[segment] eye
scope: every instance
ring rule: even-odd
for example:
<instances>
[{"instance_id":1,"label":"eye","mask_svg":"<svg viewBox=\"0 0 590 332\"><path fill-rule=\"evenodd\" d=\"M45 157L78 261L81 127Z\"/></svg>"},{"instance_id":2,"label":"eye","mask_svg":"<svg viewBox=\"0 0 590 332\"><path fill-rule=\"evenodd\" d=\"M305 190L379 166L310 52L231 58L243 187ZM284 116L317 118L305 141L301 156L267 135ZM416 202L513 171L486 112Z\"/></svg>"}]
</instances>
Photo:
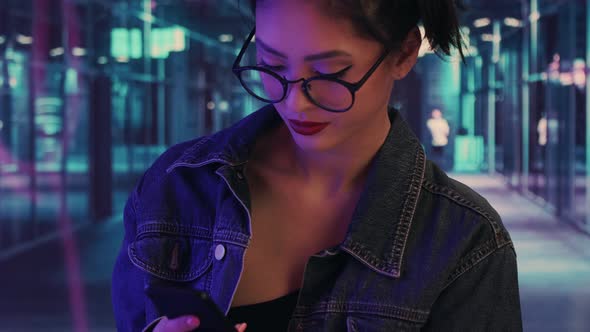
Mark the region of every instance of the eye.
<instances>
[{"instance_id":1,"label":"eye","mask_svg":"<svg viewBox=\"0 0 590 332\"><path fill-rule=\"evenodd\" d=\"M277 71L281 71L285 69L285 66L283 65L270 65L266 63L261 59L260 59L256 65L270 70Z\"/></svg>"},{"instance_id":2,"label":"eye","mask_svg":"<svg viewBox=\"0 0 590 332\"><path fill-rule=\"evenodd\" d=\"M315 71L318 75L322 77L333 78L342 78L346 73L352 66L351 64L343 69L337 72L333 73L324 73L317 71Z\"/></svg>"}]
</instances>

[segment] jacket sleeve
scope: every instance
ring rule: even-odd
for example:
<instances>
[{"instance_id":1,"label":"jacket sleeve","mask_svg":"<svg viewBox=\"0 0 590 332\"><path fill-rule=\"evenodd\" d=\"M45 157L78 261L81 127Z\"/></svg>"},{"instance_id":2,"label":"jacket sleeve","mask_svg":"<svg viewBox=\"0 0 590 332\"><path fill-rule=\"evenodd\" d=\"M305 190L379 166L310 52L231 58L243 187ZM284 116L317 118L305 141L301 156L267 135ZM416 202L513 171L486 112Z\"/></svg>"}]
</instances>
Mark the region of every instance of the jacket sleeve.
<instances>
[{"instance_id":1,"label":"jacket sleeve","mask_svg":"<svg viewBox=\"0 0 590 332\"><path fill-rule=\"evenodd\" d=\"M522 331L522 323L517 271L516 256L513 246L509 244L497 249L487 257L473 266L449 284L439 296L432 307L429 319L423 331L488 331L492 332L499 331L505 332Z\"/></svg>"},{"instance_id":2,"label":"jacket sleeve","mask_svg":"<svg viewBox=\"0 0 590 332\"><path fill-rule=\"evenodd\" d=\"M130 260L128 254L128 247L130 243L134 241L136 233L136 218L135 203L136 191L133 191L129 197L125 206L124 213L124 224L125 232L123 241L113 269L111 293L113 308L118 332L141 331L146 325L144 284L144 279L140 269L133 265Z\"/></svg>"}]
</instances>

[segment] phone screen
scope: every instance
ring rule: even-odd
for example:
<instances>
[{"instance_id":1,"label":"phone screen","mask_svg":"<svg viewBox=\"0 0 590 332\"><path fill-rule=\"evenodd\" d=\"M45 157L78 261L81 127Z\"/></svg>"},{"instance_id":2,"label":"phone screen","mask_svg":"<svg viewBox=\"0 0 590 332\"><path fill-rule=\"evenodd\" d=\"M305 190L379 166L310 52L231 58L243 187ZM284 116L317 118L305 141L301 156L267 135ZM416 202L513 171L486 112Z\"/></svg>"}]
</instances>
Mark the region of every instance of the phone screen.
<instances>
[{"instance_id":1,"label":"phone screen","mask_svg":"<svg viewBox=\"0 0 590 332\"><path fill-rule=\"evenodd\" d=\"M194 331L236 332L235 328L206 292L197 290L187 287L177 286L169 284L152 284L146 290L147 296L152 300L160 314L166 316L170 319L185 315L196 315L200 321L200 327Z\"/></svg>"}]
</instances>

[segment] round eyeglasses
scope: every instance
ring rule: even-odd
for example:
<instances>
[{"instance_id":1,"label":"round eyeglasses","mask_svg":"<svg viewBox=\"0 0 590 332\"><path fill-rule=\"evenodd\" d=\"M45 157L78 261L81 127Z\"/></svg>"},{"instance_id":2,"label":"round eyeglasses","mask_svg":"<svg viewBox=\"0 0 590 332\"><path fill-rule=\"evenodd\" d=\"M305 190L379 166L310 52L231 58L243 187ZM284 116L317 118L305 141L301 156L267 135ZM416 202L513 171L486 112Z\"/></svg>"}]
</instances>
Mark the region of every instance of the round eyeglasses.
<instances>
[{"instance_id":1,"label":"round eyeglasses","mask_svg":"<svg viewBox=\"0 0 590 332\"><path fill-rule=\"evenodd\" d=\"M245 52L255 33L255 29L253 29L244 44L234 63L232 70L248 93L261 101L269 103L278 103L284 100L288 94L289 84L293 84L302 82L301 87L304 94L313 104L327 111L334 112L345 112L351 109L354 104L356 91L358 91L378 67L390 52L385 51L364 76L357 83L350 83L342 80L331 75L321 75L305 79L289 80L275 72L263 66L238 66Z\"/></svg>"}]
</instances>

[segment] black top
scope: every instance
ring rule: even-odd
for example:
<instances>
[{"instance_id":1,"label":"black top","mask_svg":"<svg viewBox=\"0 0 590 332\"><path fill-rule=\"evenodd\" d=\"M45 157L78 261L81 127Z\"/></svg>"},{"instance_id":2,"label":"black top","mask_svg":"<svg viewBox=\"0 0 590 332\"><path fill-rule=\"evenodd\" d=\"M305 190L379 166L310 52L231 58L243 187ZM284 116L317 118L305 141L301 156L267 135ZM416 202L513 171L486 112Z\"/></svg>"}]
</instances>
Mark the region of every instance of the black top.
<instances>
[{"instance_id":1,"label":"black top","mask_svg":"<svg viewBox=\"0 0 590 332\"><path fill-rule=\"evenodd\" d=\"M297 301L299 290L291 293L273 300L254 304L234 307L230 308L227 316L234 325L245 322L247 325L246 332L273 331L287 331L288 323L295 308Z\"/></svg>"}]
</instances>

